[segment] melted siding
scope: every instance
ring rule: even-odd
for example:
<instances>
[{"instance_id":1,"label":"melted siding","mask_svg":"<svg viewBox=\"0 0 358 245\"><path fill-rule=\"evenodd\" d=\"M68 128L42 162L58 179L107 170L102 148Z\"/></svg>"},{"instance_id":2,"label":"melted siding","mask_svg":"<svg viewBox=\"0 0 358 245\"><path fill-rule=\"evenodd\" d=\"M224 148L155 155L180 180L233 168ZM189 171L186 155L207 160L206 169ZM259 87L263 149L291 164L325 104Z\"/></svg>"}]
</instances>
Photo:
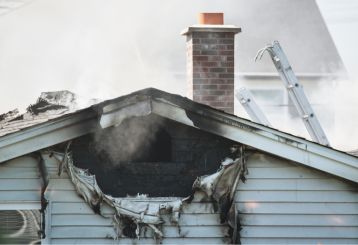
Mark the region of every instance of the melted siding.
<instances>
[{"instance_id":1,"label":"melted siding","mask_svg":"<svg viewBox=\"0 0 358 245\"><path fill-rule=\"evenodd\" d=\"M154 244L157 242L152 238L151 229L143 230L140 241L136 239L120 238L117 240L113 240L114 232L111 216L113 215L113 210L105 204L103 208L104 217L95 214L77 193L74 188L66 173L59 177L57 174L57 162L52 158L46 158L46 164L49 170L50 176L50 181L46 193L46 197L49 201L47 221L48 219L48 224L46 232L47 237L43 242L63 244L64 243L72 244L77 243L92 244L96 243L101 244ZM194 202L194 203L184 207L179 222L180 228L171 224L169 220L170 216L164 216L163 233L164 235L163 244L170 244L187 243L194 244L198 243L215 244L224 244L230 241L227 237L228 231L228 226L220 224L219 215L213 211L213 207L211 203L200 203ZM153 198L150 202L158 202L161 198Z\"/></svg>"},{"instance_id":2,"label":"melted siding","mask_svg":"<svg viewBox=\"0 0 358 245\"><path fill-rule=\"evenodd\" d=\"M236 202L239 212L239 216L242 227L240 233L242 244L338 244L358 244L358 190L357 185L308 168L302 167L290 162L258 153L251 156L248 161L249 173L247 182L239 184L236 196Z\"/></svg>"}]
</instances>

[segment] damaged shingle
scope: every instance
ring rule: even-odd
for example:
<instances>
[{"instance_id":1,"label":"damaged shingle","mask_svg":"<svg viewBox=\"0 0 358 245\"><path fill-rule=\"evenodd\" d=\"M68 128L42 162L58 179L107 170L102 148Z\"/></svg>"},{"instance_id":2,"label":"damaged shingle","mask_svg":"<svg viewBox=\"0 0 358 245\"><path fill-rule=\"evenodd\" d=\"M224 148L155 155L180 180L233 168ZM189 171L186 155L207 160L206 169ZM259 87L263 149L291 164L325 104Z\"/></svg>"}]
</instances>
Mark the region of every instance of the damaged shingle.
<instances>
[{"instance_id":1,"label":"damaged shingle","mask_svg":"<svg viewBox=\"0 0 358 245\"><path fill-rule=\"evenodd\" d=\"M12 110L2 114L0 114L0 122L3 122L1 123L13 120L19 113L18 109L13 109L15 110Z\"/></svg>"},{"instance_id":2,"label":"damaged shingle","mask_svg":"<svg viewBox=\"0 0 358 245\"><path fill-rule=\"evenodd\" d=\"M61 105L49 103L49 102L41 98L39 98L36 103L31 105L27 107L26 111L34 115L39 115L37 114L42 113L50 110L67 109L69 108L67 106Z\"/></svg>"}]
</instances>

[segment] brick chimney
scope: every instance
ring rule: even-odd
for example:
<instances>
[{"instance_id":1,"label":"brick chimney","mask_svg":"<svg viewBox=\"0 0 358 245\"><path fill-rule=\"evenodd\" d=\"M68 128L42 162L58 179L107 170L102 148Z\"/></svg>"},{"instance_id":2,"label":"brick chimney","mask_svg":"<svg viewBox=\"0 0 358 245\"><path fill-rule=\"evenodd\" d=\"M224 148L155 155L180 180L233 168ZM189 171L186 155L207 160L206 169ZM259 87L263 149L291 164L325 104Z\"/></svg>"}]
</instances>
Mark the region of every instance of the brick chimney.
<instances>
[{"instance_id":1,"label":"brick chimney","mask_svg":"<svg viewBox=\"0 0 358 245\"><path fill-rule=\"evenodd\" d=\"M199 25L193 25L184 30L181 34L186 36L187 54L188 94L189 98L197 102L202 103L233 114L234 110L234 36L242 30L232 25L224 25L223 17L223 13L201 13L199 16Z\"/></svg>"}]
</instances>

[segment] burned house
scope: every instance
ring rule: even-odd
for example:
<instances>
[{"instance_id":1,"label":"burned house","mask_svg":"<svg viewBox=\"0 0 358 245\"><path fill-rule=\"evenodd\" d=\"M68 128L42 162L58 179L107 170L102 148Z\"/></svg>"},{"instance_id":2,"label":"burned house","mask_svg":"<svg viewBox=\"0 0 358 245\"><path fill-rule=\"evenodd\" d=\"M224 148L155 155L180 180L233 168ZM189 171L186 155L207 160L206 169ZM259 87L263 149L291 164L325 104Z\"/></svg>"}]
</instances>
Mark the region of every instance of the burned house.
<instances>
[{"instance_id":1,"label":"burned house","mask_svg":"<svg viewBox=\"0 0 358 245\"><path fill-rule=\"evenodd\" d=\"M351 155L252 122L172 94L153 89L146 89L110 101L106 101L72 113L57 114L56 118L38 122L44 113L50 114L64 108L38 112L35 104L29 114L33 120L17 117L1 125L0 210L41 210L41 224L40 228L42 243L155 243L299 243L357 243L357 175L358 159Z\"/></svg>"},{"instance_id":2,"label":"burned house","mask_svg":"<svg viewBox=\"0 0 358 245\"><path fill-rule=\"evenodd\" d=\"M110 100L93 104L84 108L78 108L75 95L67 91L48 93L43 93L35 104L29 106L25 114L21 115L14 111L1 115L0 128L0 210L39 213L40 221L26 225L37 224L39 242L46 244L179 244L226 244L231 243L254 244L309 244L313 243L354 244L358 243L358 157L233 115L234 107L234 37L241 29L227 25L201 25L190 27L182 33L187 37L190 99L151 88L142 90Z\"/></svg>"}]
</instances>

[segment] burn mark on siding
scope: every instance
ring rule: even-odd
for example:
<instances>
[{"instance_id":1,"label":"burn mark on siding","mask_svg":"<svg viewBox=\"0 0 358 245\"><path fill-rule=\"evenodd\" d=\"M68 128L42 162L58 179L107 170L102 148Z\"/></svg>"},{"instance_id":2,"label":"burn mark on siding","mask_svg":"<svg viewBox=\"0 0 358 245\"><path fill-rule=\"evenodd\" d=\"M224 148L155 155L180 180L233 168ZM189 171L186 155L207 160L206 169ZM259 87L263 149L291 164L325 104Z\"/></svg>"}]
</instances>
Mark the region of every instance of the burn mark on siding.
<instances>
[{"instance_id":1,"label":"burn mark on siding","mask_svg":"<svg viewBox=\"0 0 358 245\"><path fill-rule=\"evenodd\" d=\"M114 239L123 236L131 238L139 238L143 228L146 227L152 230L154 238L160 241L164 235L161 229L164 222L161 214L171 214L170 222L178 227L180 235L180 213L183 205L189 205L196 195L203 195L211 201L217 206L220 213L221 223L226 223L230 226L232 231L237 229L235 205L233 204L236 188L240 180L244 182L247 171L243 146L235 146L231 148L231 156L222 161L219 170L214 174L198 177L193 184L193 192L191 196L176 201L155 203L130 201L122 198L116 198L103 193L96 181L96 177L85 170L74 166L72 157L70 152L61 153L52 153L59 162L59 166L65 168L78 193L94 211L95 213L102 214L101 209L102 204L106 203L116 211L113 217L114 228L117 235Z\"/></svg>"}]
</instances>

